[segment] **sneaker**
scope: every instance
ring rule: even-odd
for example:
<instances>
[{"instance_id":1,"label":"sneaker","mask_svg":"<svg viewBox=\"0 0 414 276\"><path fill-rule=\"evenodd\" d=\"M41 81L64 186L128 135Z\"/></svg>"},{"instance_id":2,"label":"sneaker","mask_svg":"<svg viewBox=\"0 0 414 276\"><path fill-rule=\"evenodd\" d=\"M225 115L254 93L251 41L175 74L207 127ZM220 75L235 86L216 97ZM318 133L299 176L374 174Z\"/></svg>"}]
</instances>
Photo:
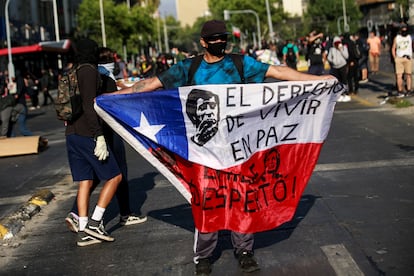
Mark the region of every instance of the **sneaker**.
<instances>
[{"instance_id":1,"label":"sneaker","mask_svg":"<svg viewBox=\"0 0 414 276\"><path fill-rule=\"evenodd\" d=\"M209 259L207 258L203 258L205 259L199 259L197 264L195 266L195 275L201 275L205 276L210 275L211 271L212 271L211 267L211 263Z\"/></svg>"},{"instance_id":2,"label":"sneaker","mask_svg":"<svg viewBox=\"0 0 414 276\"><path fill-rule=\"evenodd\" d=\"M365 80L360 80L359 83L366 83L370 80L367 79L363 79Z\"/></svg>"},{"instance_id":3,"label":"sneaker","mask_svg":"<svg viewBox=\"0 0 414 276\"><path fill-rule=\"evenodd\" d=\"M348 95L343 95L343 100L341 101L346 102L350 102L351 101L351 97Z\"/></svg>"},{"instance_id":4,"label":"sneaker","mask_svg":"<svg viewBox=\"0 0 414 276\"><path fill-rule=\"evenodd\" d=\"M397 98L404 98L405 96L405 94L403 93L399 93L397 96Z\"/></svg>"},{"instance_id":5,"label":"sneaker","mask_svg":"<svg viewBox=\"0 0 414 276\"><path fill-rule=\"evenodd\" d=\"M139 216L135 214L129 214L131 215L121 216L120 219L120 224L125 226L130 225L138 224L147 221L147 216L142 215L140 216Z\"/></svg>"},{"instance_id":6,"label":"sneaker","mask_svg":"<svg viewBox=\"0 0 414 276\"><path fill-rule=\"evenodd\" d=\"M29 106L29 110L35 110L37 108L35 106L31 106L30 108Z\"/></svg>"},{"instance_id":7,"label":"sneaker","mask_svg":"<svg viewBox=\"0 0 414 276\"><path fill-rule=\"evenodd\" d=\"M343 102L344 100L344 96L342 95L338 98L337 102Z\"/></svg>"},{"instance_id":8,"label":"sneaker","mask_svg":"<svg viewBox=\"0 0 414 276\"><path fill-rule=\"evenodd\" d=\"M79 230L78 235L77 245L81 247L96 244L101 243L102 241L85 233L84 231L80 231Z\"/></svg>"},{"instance_id":9,"label":"sneaker","mask_svg":"<svg viewBox=\"0 0 414 276\"><path fill-rule=\"evenodd\" d=\"M65 221L70 231L77 233L79 230L79 218L75 213L71 212L70 212L65 219Z\"/></svg>"},{"instance_id":10,"label":"sneaker","mask_svg":"<svg viewBox=\"0 0 414 276\"><path fill-rule=\"evenodd\" d=\"M239 263L239 265L242 271L245 272L249 273L252 272L259 270L260 268L257 262L254 257L254 255L252 251L244 250L237 254L235 252L235 257L236 257Z\"/></svg>"},{"instance_id":11,"label":"sneaker","mask_svg":"<svg viewBox=\"0 0 414 276\"><path fill-rule=\"evenodd\" d=\"M94 221L96 220L89 219L84 232L96 238L107 241L114 241L115 239L106 232L104 228L103 221Z\"/></svg>"},{"instance_id":12,"label":"sneaker","mask_svg":"<svg viewBox=\"0 0 414 276\"><path fill-rule=\"evenodd\" d=\"M380 105L386 104L388 102L389 98L390 97L385 97L384 100L383 99L380 103Z\"/></svg>"}]
</instances>

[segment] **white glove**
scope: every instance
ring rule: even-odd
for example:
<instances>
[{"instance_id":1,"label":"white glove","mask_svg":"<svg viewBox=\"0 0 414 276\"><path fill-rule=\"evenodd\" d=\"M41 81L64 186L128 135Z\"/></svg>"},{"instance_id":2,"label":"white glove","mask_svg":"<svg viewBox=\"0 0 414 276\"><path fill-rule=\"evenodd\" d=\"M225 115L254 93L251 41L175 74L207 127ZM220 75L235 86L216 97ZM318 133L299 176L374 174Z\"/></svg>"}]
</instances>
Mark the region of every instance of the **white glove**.
<instances>
[{"instance_id":1,"label":"white glove","mask_svg":"<svg viewBox=\"0 0 414 276\"><path fill-rule=\"evenodd\" d=\"M103 135L99 136L98 136L96 140L96 146L94 150L94 154L98 159L98 160L102 161L108 158L109 154L109 152L107 149L107 147L105 139Z\"/></svg>"}]
</instances>

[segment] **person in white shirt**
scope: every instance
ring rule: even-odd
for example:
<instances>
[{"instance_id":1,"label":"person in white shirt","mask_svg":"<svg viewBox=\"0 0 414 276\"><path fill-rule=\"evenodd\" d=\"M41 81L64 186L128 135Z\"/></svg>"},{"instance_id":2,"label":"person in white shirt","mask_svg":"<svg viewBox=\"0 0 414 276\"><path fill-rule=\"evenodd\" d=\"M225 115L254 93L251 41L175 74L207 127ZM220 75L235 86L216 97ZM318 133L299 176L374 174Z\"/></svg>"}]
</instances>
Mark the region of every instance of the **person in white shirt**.
<instances>
[{"instance_id":1,"label":"person in white shirt","mask_svg":"<svg viewBox=\"0 0 414 276\"><path fill-rule=\"evenodd\" d=\"M412 39L408 32L407 25L403 24L400 29L400 32L394 39L392 47L392 53L395 63L395 71L397 83L397 89L398 93L397 97L403 97L412 94L412 76L411 78L412 70L412 53L413 49L412 44ZM404 92L403 74L405 79L406 85L406 92Z\"/></svg>"}]
</instances>

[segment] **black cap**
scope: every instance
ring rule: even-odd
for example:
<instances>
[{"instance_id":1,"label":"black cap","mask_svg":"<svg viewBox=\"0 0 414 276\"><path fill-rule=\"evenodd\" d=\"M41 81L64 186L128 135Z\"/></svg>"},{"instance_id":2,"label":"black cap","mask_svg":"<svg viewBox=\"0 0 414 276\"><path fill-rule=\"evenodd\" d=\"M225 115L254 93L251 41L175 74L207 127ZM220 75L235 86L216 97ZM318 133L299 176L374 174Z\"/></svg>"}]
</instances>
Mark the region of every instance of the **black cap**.
<instances>
[{"instance_id":1,"label":"black cap","mask_svg":"<svg viewBox=\"0 0 414 276\"><path fill-rule=\"evenodd\" d=\"M224 35L230 34L227 31L226 26L224 21L218 20L211 20L206 22L205 22L201 30L201 37L205 38L208 37Z\"/></svg>"}]
</instances>

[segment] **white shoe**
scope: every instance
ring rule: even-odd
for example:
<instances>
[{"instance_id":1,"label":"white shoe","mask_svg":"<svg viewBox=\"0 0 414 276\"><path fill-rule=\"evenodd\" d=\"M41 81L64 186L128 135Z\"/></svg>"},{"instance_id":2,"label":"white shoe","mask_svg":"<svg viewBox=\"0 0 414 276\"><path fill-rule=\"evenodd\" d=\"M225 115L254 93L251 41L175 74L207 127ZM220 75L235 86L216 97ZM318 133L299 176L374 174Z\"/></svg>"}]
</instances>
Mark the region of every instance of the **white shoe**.
<instances>
[{"instance_id":1,"label":"white shoe","mask_svg":"<svg viewBox=\"0 0 414 276\"><path fill-rule=\"evenodd\" d=\"M351 97L348 95L344 95L343 98L343 102L350 102L351 101Z\"/></svg>"},{"instance_id":2,"label":"white shoe","mask_svg":"<svg viewBox=\"0 0 414 276\"><path fill-rule=\"evenodd\" d=\"M128 225L132 225L142 223L146 221L147 221L147 217L143 215L141 215L132 214L125 216L121 216L120 219L120 224L123 225L127 226Z\"/></svg>"},{"instance_id":3,"label":"white shoe","mask_svg":"<svg viewBox=\"0 0 414 276\"><path fill-rule=\"evenodd\" d=\"M381 105L386 104L389 99L389 97L385 97L384 100L382 100L379 104Z\"/></svg>"},{"instance_id":4,"label":"white shoe","mask_svg":"<svg viewBox=\"0 0 414 276\"><path fill-rule=\"evenodd\" d=\"M344 96L342 95L338 98L337 102L343 102L344 100Z\"/></svg>"}]
</instances>

